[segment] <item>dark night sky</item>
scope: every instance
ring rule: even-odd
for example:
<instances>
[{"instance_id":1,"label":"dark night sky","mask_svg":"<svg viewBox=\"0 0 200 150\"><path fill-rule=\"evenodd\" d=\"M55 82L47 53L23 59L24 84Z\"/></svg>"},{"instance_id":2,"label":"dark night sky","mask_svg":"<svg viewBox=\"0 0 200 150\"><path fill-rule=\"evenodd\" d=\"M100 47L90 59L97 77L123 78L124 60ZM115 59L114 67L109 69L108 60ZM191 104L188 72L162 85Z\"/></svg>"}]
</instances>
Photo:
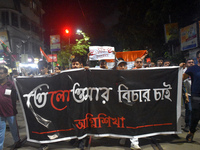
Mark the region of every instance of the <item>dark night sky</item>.
<instances>
[{"instance_id":1,"label":"dark night sky","mask_svg":"<svg viewBox=\"0 0 200 150\"><path fill-rule=\"evenodd\" d=\"M77 29L80 29L86 32L96 33L95 32L96 29L98 33L98 27L102 25L106 28L110 27L117 22L118 15L119 15L116 11L115 6L117 5L116 0L41 0L44 12L46 13L43 16L43 21L45 32L45 41L49 41L49 35L51 34L64 33L64 28L68 27L71 31L71 33L75 33Z\"/></svg>"}]
</instances>

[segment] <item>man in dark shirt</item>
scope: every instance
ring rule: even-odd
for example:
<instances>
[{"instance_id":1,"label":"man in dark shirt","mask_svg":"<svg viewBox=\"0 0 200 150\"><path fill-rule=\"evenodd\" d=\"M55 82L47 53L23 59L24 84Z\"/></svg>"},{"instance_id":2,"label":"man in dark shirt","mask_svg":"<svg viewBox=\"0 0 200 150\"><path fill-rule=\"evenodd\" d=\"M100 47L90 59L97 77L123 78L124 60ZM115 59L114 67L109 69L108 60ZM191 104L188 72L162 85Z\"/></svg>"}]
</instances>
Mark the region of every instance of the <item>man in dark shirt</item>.
<instances>
[{"instance_id":1,"label":"man in dark shirt","mask_svg":"<svg viewBox=\"0 0 200 150\"><path fill-rule=\"evenodd\" d=\"M8 122L12 136L14 140L15 144L14 143L14 148L18 148L21 147L21 141L19 135L18 127L16 119L17 110L16 107L16 101L17 97L16 92L14 85L12 81L7 79L8 71L6 68L2 67L0 67L0 150L3 150L3 146L5 135L6 125L6 121L8 121Z\"/></svg>"},{"instance_id":2,"label":"man in dark shirt","mask_svg":"<svg viewBox=\"0 0 200 150\"><path fill-rule=\"evenodd\" d=\"M190 132L189 133L186 137L186 139L188 142L192 142L194 134L196 130L197 124L198 126L198 122L200 119L200 52L199 50L196 54L197 59L198 63L198 64L188 68L184 74L183 75L183 80L187 79L190 75L192 81L191 88L192 111L191 120Z\"/></svg>"}]
</instances>

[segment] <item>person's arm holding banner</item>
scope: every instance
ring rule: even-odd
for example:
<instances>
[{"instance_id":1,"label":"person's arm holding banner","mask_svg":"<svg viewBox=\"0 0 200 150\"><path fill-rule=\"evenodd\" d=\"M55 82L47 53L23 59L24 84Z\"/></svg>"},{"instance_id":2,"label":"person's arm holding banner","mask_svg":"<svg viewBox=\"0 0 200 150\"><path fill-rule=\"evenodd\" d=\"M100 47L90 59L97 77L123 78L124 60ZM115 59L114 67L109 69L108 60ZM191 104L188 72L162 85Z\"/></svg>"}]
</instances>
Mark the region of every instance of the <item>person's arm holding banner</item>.
<instances>
[{"instance_id":1,"label":"person's arm holding banner","mask_svg":"<svg viewBox=\"0 0 200 150\"><path fill-rule=\"evenodd\" d=\"M183 81L189 77L189 75L185 73L184 73L182 78L182 82ZM184 69L185 67L185 63L180 63L179 66Z\"/></svg>"},{"instance_id":2,"label":"person's arm holding banner","mask_svg":"<svg viewBox=\"0 0 200 150\"><path fill-rule=\"evenodd\" d=\"M90 62L89 57L91 53L90 51L87 55L86 65L89 66L90 66Z\"/></svg>"}]
</instances>

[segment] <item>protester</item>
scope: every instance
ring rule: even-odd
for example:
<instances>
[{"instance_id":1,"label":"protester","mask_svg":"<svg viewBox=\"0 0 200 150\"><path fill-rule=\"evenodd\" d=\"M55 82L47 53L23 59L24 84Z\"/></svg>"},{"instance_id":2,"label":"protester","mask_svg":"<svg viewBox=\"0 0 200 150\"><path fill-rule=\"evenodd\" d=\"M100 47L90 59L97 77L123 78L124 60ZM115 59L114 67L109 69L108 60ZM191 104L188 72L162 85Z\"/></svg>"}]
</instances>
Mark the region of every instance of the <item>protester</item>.
<instances>
[{"instance_id":1,"label":"protester","mask_svg":"<svg viewBox=\"0 0 200 150\"><path fill-rule=\"evenodd\" d=\"M144 52L146 53L140 58L143 60L144 60L144 58L148 55L148 51Z\"/></svg>"},{"instance_id":2,"label":"protester","mask_svg":"<svg viewBox=\"0 0 200 150\"><path fill-rule=\"evenodd\" d=\"M6 125L6 121L8 121L9 126L14 142L14 148L18 148L21 147L21 140L20 140L18 127L16 117L17 112L16 105L17 98L16 91L15 87L12 81L7 79L8 74L8 70L6 68L2 67L0 67L0 107L0 150L3 150L3 147L5 135Z\"/></svg>"},{"instance_id":3,"label":"protester","mask_svg":"<svg viewBox=\"0 0 200 150\"><path fill-rule=\"evenodd\" d=\"M162 67L163 65L163 59L164 58L160 57L158 58L157 59L157 63L156 61L157 65L155 66L159 67Z\"/></svg>"},{"instance_id":4,"label":"protester","mask_svg":"<svg viewBox=\"0 0 200 150\"><path fill-rule=\"evenodd\" d=\"M54 68L54 72L52 73L51 74L51 75L55 75L60 73L61 72L60 67L61 66L57 66Z\"/></svg>"},{"instance_id":5,"label":"protester","mask_svg":"<svg viewBox=\"0 0 200 150\"><path fill-rule=\"evenodd\" d=\"M54 70L55 73L60 73L61 71L60 66L56 66Z\"/></svg>"},{"instance_id":6,"label":"protester","mask_svg":"<svg viewBox=\"0 0 200 150\"><path fill-rule=\"evenodd\" d=\"M155 67L155 63L153 62L151 62L149 66L150 67Z\"/></svg>"},{"instance_id":7,"label":"protester","mask_svg":"<svg viewBox=\"0 0 200 150\"><path fill-rule=\"evenodd\" d=\"M38 66L40 73L40 75L49 75L49 66L47 62L45 61L40 61L38 62ZM39 150L47 150L48 149L48 145L46 144L41 144Z\"/></svg>"},{"instance_id":8,"label":"protester","mask_svg":"<svg viewBox=\"0 0 200 150\"><path fill-rule=\"evenodd\" d=\"M149 68L149 64L148 63L144 63L143 66L143 68Z\"/></svg>"},{"instance_id":9,"label":"protester","mask_svg":"<svg viewBox=\"0 0 200 150\"><path fill-rule=\"evenodd\" d=\"M81 148L79 149L84 150L85 144L86 146L88 142L88 138L87 137L80 140L74 139L70 140L70 144L74 146L78 145L78 148ZM72 60L72 69L83 68L83 62L82 61L80 58L76 57ZM85 69L89 69L89 68L87 65L85 68L84 66Z\"/></svg>"},{"instance_id":10,"label":"protester","mask_svg":"<svg viewBox=\"0 0 200 150\"><path fill-rule=\"evenodd\" d=\"M100 60L100 68L104 69L108 69L107 63L106 60Z\"/></svg>"},{"instance_id":11,"label":"protester","mask_svg":"<svg viewBox=\"0 0 200 150\"><path fill-rule=\"evenodd\" d=\"M13 78L17 78L15 77L19 76L19 74L16 69L13 69L9 76L8 80L9 78L9 80L13 80Z\"/></svg>"},{"instance_id":12,"label":"protester","mask_svg":"<svg viewBox=\"0 0 200 150\"><path fill-rule=\"evenodd\" d=\"M117 62L117 68L115 69L120 70L127 70L127 62L126 62L122 60L121 60Z\"/></svg>"},{"instance_id":13,"label":"protester","mask_svg":"<svg viewBox=\"0 0 200 150\"><path fill-rule=\"evenodd\" d=\"M50 73L49 70L50 68L49 64L45 61L40 61L38 62L38 66L40 73L40 75L48 75Z\"/></svg>"},{"instance_id":14,"label":"protester","mask_svg":"<svg viewBox=\"0 0 200 150\"><path fill-rule=\"evenodd\" d=\"M167 67L171 65L171 62L169 60L165 60L164 63L163 67L164 66Z\"/></svg>"},{"instance_id":15,"label":"protester","mask_svg":"<svg viewBox=\"0 0 200 150\"><path fill-rule=\"evenodd\" d=\"M135 66L133 69L138 69L143 67L143 60L139 57L135 59L134 67Z\"/></svg>"},{"instance_id":16,"label":"protester","mask_svg":"<svg viewBox=\"0 0 200 150\"><path fill-rule=\"evenodd\" d=\"M192 108L191 123L190 130L186 137L187 142L191 142L193 141L194 133L196 132L196 128L200 119L200 52L199 50L196 54L196 59L197 57L198 64L193 66L189 67L183 75L183 81L189 77L190 75L191 77L192 82L191 87L191 96ZM183 66L181 65L180 65L181 67Z\"/></svg>"},{"instance_id":17,"label":"protester","mask_svg":"<svg viewBox=\"0 0 200 150\"><path fill-rule=\"evenodd\" d=\"M130 139L131 144L130 148L136 150L140 150L141 149L139 145L139 141L138 138L134 138L136 137ZM117 66L116 69L119 70L127 70L127 62L123 61L123 59L117 62ZM123 145L125 144L125 139L120 139L120 144ZM142 58L138 59L139 60Z\"/></svg>"},{"instance_id":18,"label":"protester","mask_svg":"<svg viewBox=\"0 0 200 150\"><path fill-rule=\"evenodd\" d=\"M83 68L83 64L80 58L76 57L72 60L72 69L81 68Z\"/></svg>"},{"instance_id":19,"label":"protester","mask_svg":"<svg viewBox=\"0 0 200 150\"><path fill-rule=\"evenodd\" d=\"M186 132L189 132L189 128L191 124L191 114L192 110L191 101L191 77L188 78L183 81L183 98L185 106L185 127L182 129ZM190 67L194 65L194 60L192 59L187 59L186 62L186 69L185 67L184 72Z\"/></svg>"}]
</instances>

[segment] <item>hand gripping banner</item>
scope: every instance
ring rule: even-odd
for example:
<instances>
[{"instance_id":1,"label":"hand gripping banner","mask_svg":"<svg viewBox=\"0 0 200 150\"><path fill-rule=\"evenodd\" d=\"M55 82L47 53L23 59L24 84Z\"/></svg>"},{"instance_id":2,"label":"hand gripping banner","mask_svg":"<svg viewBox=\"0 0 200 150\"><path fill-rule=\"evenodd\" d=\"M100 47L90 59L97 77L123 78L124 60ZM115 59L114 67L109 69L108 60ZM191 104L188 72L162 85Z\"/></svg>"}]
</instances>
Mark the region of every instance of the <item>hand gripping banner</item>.
<instances>
[{"instance_id":1,"label":"hand gripping banner","mask_svg":"<svg viewBox=\"0 0 200 150\"><path fill-rule=\"evenodd\" d=\"M20 77L16 78L15 83L22 106L26 125L27 137L28 141L39 143L48 143L55 142L77 138L81 139L88 135L102 137L115 137L122 138L145 137L160 134L172 134L180 132L181 93L182 83L182 74L178 67L158 67L156 68L149 68L134 70L127 70L123 71L113 70L102 70L92 69L88 70L80 69L66 70L57 75L51 76Z\"/></svg>"}]
</instances>

